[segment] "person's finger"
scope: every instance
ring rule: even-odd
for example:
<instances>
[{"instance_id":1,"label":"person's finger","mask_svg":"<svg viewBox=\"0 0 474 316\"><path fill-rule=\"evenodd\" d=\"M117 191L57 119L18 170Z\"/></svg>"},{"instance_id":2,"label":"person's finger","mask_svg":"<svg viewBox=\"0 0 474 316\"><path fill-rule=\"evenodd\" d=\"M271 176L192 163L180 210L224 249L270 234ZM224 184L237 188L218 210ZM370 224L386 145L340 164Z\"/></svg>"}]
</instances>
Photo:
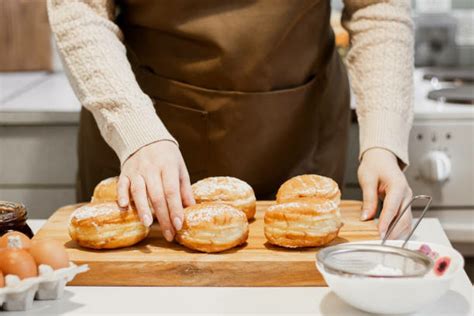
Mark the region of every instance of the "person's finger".
<instances>
[{"instance_id":1,"label":"person's finger","mask_svg":"<svg viewBox=\"0 0 474 316\"><path fill-rule=\"evenodd\" d=\"M403 187L397 186L387 190L385 199L384 200L382 209L379 221L379 231L383 239L390 224L397 215L402 203L404 197L403 193L404 193Z\"/></svg>"},{"instance_id":2,"label":"person's finger","mask_svg":"<svg viewBox=\"0 0 474 316\"><path fill-rule=\"evenodd\" d=\"M146 178L146 183L148 194L156 216L160 224L160 227L163 235L167 241L172 241L174 237L174 231L171 224L169 217L169 213L168 209L167 204L163 190L163 185L160 174L155 174Z\"/></svg>"},{"instance_id":3,"label":"person's finger","mask_svg":"<svg viewBox=\"0 0 474 316\"><path fill-rule=\"evenodd\" d=\"M130 198L129 200L130 181L128 177L124 175L120 175L118 182L117 189L118 203L120 207L128 207Z\"/></svg>"},{"instance_id":4,"label":"person's finger","mask_svg":"<svg viewBox=\"0 0 474 316\"><path fill-rule=\"evenodd\" d=\"M153 221L152 214L148 203L147 194L144 178L140 176L135 176L130 179L131 181L131 191L136 208L140 218L144 225L148 227L152 225Z\"/></svg>"},{"instance_id":5,"label":"person's finger","mask_svg":"<svg viewBox=\"0 0 474 316\"><path fill-rule=\"evenodd\" d=\"M411 211L410 207L400 220L389 237L391 239L401 239L406 238L408 234L411 230L412 224L413 219Z\"/></svg>"},{"instance_id":6,"label":"person's finger","mask_svg":"<svg viewBox=\"0 0 474 316\"><path fill-rule=\"evenodd\" d=\"M166 200L168 207L170 218L172 219L173 225L176 230L180 230L182 228L183 218L183 208L180 189L180 178L178 169L173 168L169 168L165 170L164 169L162 174L163 188L165 195Z\"/></svg>"},{"instance_id":7,"label":"person's finger","mask_svg":"<svg viewBox=\"0 0 474 316\"><path fill-rule=\"evenodd\" d=\"M191 206L195 204L195 201L191 186L189 175L189 174L185 165L183 161L181 168L180 169L180 188L183 207L186 207Z\"/></svg>"},{"instance_id":8,"label":"person's finger","mask_svg":"<svg viewBox=\"0 0 474 316\"><path fill-rule=\"evenodd\" d=\"M405 238L411 230L412 226L413 217L412 216L411 207L409 207L398 223L396 227L394 229L390 237L392 239L394 239ZM403 200L400 210L400 212L409 204L412 198L412 195L411 190L407 190L407 192L404 197Z\"/></svg>"},{"instance_id":9,"label":"person's finger","mask_svg":"<svg viewBox=\"0 0 474 316\"><path fill-rule=\"evenodd\" d=\"M381 184L378 188L378 197L380 200L384 200L385 198L387 186L385 184Z\"/></svg>"},{"instance_id":10,"label":"person's finger","mask_svg":"<svg viewBox=\"0 0 474 316\"><path fill-rule=\"evenodd\" d=\"M361 179L361 186L363 193L363 202L361 215L360 220L364 221L369 219L373 219L375 217L377 209L378 201L377 183L377 179L375 177L370 179Z\"/></svg>"}]
</instances>

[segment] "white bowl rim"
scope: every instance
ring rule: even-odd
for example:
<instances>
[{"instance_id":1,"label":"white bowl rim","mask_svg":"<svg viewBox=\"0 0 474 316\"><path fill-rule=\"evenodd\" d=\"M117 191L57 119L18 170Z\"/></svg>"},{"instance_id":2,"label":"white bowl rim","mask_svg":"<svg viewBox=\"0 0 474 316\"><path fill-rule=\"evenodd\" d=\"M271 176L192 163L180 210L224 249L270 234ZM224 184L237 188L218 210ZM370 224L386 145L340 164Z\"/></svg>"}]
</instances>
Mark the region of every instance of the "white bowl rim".
<instances>
[{"instance_id":1,"label":"white bowl rim","mask_svg":"<svg viewBox=\"0 0 474 316\"><path fill-rule=\"evenodd\" d=\"M456 258L451 257L451 260L458 262L457 267L449 273L444 274L441 276L436 276L436 278L428 278L431 280L448 280L454 278L464 267L465 262L463 257L454 247L431 242L417 241L408 241L407 245L412 244L420 246L424 244L429 246L432 249L443 248L447 249L453 253ZM391 276L389 277L370 277L358 276L357 278L368 280L382 280L385 282L390 281L415 280L420 280L427 279L424 277L400 278ZM347 244L377 244L381 243L381 240L367 240L365 241L359 241L344 243ZM348 277L343 275L333 273L326 270L322 264L321 265L317 259L316 261L316 265L319 270L323 269L325 273L345 278ZM388 245L395 243L396 244L405 242L402 240L387 240Z\"/></svg>"}]
</instances>

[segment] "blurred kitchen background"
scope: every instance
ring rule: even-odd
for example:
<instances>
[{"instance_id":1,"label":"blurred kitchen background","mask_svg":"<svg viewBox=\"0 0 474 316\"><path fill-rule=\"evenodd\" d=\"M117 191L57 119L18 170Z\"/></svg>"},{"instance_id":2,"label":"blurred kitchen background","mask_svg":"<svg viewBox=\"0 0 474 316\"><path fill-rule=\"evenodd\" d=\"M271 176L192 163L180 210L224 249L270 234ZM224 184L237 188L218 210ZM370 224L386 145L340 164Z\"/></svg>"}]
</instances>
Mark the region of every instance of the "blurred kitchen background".
<instances>
[{"instance_id":1,"label":"blurred kitchen background","mask_svg":"<svg viewBox=\"0 0 474 316\"><path fill-rule=\"evenodd\" d=\"M27 206L30 218L47 218L57 207L75 202L75 181L77 165L76 146L80 105L69 86L55 49L48 24L45 0L0 0L0 200L20 201ZM412 0L415 25L415 116L410 138L410 155L411 165L405 174L415 194L429 194L435 198L429 215L439 218L448 236L456 248L464 254L468 263L466 269L472 280L474 273L474 51L474 0ZM354 113L352 122L350 148L347 160L346 184L343 190L343 197L347 199L361 199L361 193L357 182L358 128ZM333 1L333 24L340 53L344 56L350 44L349 36L339 24L342 0Z\"/></svg>"}]
</instances>

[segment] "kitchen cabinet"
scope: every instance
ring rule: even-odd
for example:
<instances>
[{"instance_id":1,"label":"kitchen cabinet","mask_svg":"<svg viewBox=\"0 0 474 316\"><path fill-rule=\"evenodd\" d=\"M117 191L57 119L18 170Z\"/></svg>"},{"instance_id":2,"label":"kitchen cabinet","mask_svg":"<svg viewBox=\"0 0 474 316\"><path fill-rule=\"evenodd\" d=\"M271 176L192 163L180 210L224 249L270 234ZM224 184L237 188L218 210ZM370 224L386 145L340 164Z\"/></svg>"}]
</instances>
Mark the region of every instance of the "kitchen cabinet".
<instances>
[{"instance_id":1,"label":"kitchen cabinet","mask_svg":"<svg viewBox=\"0 0 474 316\"><path fill-rule=\"evenodd\" d=\"M75 180L77 168L76 145L80 105L69 86L63 73L52 74L36 73L12 73L0 75L0 200L20 201L25 204L31 218L47 218L53 210L63 205L73 203L75 199Z\"/></svg>"}]
</instances>

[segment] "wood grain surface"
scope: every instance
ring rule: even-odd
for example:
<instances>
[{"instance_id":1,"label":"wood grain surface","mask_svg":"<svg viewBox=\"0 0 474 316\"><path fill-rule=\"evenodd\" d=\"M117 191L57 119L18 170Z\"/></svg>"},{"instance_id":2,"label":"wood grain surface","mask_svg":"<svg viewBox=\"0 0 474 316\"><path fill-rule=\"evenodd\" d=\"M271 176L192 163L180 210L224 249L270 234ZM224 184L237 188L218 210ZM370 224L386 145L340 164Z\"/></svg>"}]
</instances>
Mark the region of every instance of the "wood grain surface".
<instances>
[{"instance_id":1,"label":"wood grain surface","mask_svg":"<svg viewBox=\"0 0 474 316\"><path fill-rule=\"evenodd\" d=\"M324 280L315 267L315 256L319 248L309 248L293 250L277 247L267 243L263 233L263 217L265 209L274 202L258 202L256 219L251 222L248 242L242 246L217 254L204 254L189 250L178 244L166 242L159 232L159 227L155 222L149 237L133 247L114 250L93 250L82 248L70 239L67 230L70 213L80 205L65 206L56 211L34 238L53 238L65 244L72 261L78 264L88 263L91 271L78 275L71 283L72 285L131 286L325 286ZM376 226L373 221L363 222L359 221L361 203L357 201L342 201L341 209L344 225L338 237L332 244L362 240L371 240L379 238Z\"/></svg>"}]
</instances>

